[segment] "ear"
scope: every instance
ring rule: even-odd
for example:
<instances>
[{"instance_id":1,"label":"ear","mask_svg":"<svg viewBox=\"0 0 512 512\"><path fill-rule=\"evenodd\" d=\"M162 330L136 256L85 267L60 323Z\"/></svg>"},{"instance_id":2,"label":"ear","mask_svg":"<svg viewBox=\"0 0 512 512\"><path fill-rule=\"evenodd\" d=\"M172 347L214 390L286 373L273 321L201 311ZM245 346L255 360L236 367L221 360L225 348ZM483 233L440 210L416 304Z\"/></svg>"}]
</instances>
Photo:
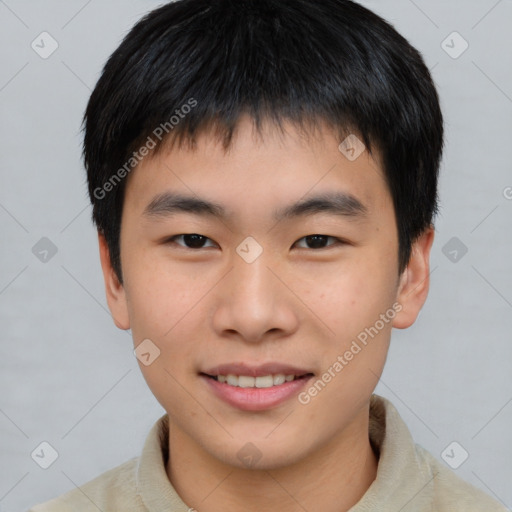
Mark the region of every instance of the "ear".
<instances>
[{"instance_id":1,"label":"ear","mask_svg":"<svg viewBox=\"0 0 512 512\"><path fill-rule=\"evenodd\" d=\"M434 231L433 227L429 227L417 239L413 244L411 251L411 256L408 265L401 275L397 295L397 302L402 305L402 310L398 312L393 321L393 327L402 329L410 327L415 321L426 300L428 294L430 277L430 253L434 238Z\"/></svg>"},{"instance_id":2,"label":"ear","mask_svg":"<svg viewBox=\"0 0 512 512\"><path fill-rule=\"evenodd\" d=\"M129 329L130 325L125 291L123 286L120 282L111 264L110 252L105 237L98 231L100 258L104 279L107 302L115 324L119 328L125 330Z\"/></svg>"}]
</instances>

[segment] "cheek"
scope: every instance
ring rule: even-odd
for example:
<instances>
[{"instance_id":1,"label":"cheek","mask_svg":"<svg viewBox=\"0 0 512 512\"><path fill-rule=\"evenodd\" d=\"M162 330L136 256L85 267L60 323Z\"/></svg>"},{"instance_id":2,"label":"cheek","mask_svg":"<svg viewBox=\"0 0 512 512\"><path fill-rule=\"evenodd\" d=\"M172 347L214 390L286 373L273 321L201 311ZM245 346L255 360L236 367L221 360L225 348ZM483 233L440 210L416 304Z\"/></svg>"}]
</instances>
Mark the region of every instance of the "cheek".
<instances>
[{"instance_id":1,"label":"cheek","mask_svg":"<svg viewBox=\"0 0 512 512\"><path fill-rule=\"evenodd\" d=\"M141 265L136 272L130 272L128 264L125 276L125 286L131 323L131 329L135 347L148 338L157 348L158 356L148 366L139 361L139 366L148 386L160 404L167 410L177 411L184 417L190 413L184 405L189 398L180 383L186 380L184 373L189 371L184 362L194 360L194 352L198 348L191 342L198 327L198 322L194 315L199 311L197 304L202 294L202 287L193 286L193 280L183 270L172 272L166 270L153 259L152 264Z\"/></svg>"},{"instance_id":2,"label":"cheek","mask_svg":"<svg viewBox=\"0 0 512 512\"><path fill-rule=\"evenodd\" d=\"M131 266L127 261L125 277L125 288L133 335L135 340L146 338L161 338L170 336L175 325L191 311L197 301L197 288L193 277L196 273L186 272L181 268L174 268L154 257Z\"/></svg>"},{"instance_id":3,"label":"cheek","mask_svg":"<svg viewBox=\"0 0 512 512\"><path fill-rule=\"evenodd\" d=\"M315 280L317 287L314 292L310 292L311 308L329 328L328 338L317 338L316 352L321 354L321 370L317 378L323 382L314 381L303 396L304 402L309 401L316 421L324 421L326 425L337 426L331 411L339 409L340 404L344 404L347 410L356 410L363 405L374 389L382 372L388 352L393 317L396 313L392 306L394 302L393 286L395 281L395 275L392 270L394 262L388 265L376 258L368 257L363 264L362 258L353 264L337 272L329 272L329 278L321 281Z\"/></svg>"},{"instance_id":4,"label":"cheek","mask_svg":"<svg viewBox=\"0 0 512 512\"><path fill-rule=\"evenodd\" d=\"M394 261L389 261L369 253L365 254L361 251L360 255L349 260L323 267L318 266L315 271L304 273L301 279L297 279L298 287L298 295L305 298L304 302L329 329L332 335L341 341L346 341L355 336L364 328L374 324L379 318L394 302L396 274L394 267ZM314 276L304 279L304 275Z\"/></svg>"},{"instance_id":5,"label":"cheek","mask_svg":"<svg viewBox=\"0 0 512 512\"><path fill-rule=\"evenodd\" d=\"M216 281L200 270L185 265L171 265L165 257L160 258L153 255L145 261L139 260L137 265L130 266L126 261L125 286L133 339L135 347L145 339L149 339L160 349L160 356L155 362L155 368L160 367L165 375L156 375L152 365L147 367L141 366L147 380L156 379L157 384L163 377L168 381L170 377L165 370L176 376L187 370L182 361L193 361L202 339L200 331L204 329L207 313L204 309L208 293ZM173 383L169 381L166 386Z\"/></svg>"}]
</instances>

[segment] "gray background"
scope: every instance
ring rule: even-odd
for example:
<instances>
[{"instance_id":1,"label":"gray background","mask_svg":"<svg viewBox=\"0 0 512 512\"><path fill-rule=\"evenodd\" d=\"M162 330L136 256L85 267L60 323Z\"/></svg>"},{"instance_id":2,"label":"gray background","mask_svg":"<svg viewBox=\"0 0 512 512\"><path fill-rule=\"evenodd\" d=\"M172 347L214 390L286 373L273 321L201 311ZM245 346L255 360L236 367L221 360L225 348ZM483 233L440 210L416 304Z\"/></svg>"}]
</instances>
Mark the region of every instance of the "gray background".
<instances>
[{"instance_id":1,"label":"gray background","mask_svg":"<svg viewBox=\"0 0 512 512\"><path fill-rule=\"evenodd\" d=\"M80 123L86 102L106 59L137 19L160 3L147 0L32 2L25 0L0 0L0 99L1 119L0 256L1 367L0 380L0 511L20 511L62 493L139 454L148 430L164 412L147 388L134 357L131 336L115 327L106 307L95 232L92 225L82 165ZM389 358L377 392L393 400L417 441L438 457L453 440L469 451L469 457L455 472L512 508L512 262L512 171L512 1L368 0L361 2L393 23L424 55L439 89L446 120L447 142L440 183L441 208L433 250L430 296L416 324L406 331L395 330ZM29 455L44 440L58 451L59 458L45 471ZM60 47L44 60L30 46L42 31L48 31ZM31 250L42 237L48 237L59 251L41 262ZM461 39L445 38L455 30L469 43L469 48L456 59L446 53L461 50ZM453 247L443 248L455 236L459 260L451 262ZM460 448L455 449L451 460L460 458ZM465 255L460 251L461 243L468 247Z\"/></svg>"}]
</instances>

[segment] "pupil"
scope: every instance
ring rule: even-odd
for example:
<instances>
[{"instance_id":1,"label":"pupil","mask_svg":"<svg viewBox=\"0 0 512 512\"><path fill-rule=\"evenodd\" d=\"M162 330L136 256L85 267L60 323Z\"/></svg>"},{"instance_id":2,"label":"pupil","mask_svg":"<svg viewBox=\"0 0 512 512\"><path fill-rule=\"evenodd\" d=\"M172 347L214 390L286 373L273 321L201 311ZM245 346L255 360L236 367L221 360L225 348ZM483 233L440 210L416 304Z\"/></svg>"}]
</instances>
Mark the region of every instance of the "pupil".
<instances>
[{"instance_id":1,"label":"pupil","mask_svg":"<svg viewBox=\"0 0 512 512\"><path fill-rule=\"evenodd\" d=\"M190 234L192 235L185 235L184 238L186 244L190 247L197 248L201 248L204 244L204 237L200 235L194 234Z\"/></svg>"},{"instance_id":2,"label":"pupil","mask_svg":"<svg viewBox=\"0 0 512 512\"><path fill-rule=\"evenodd\" d=\"M326 237L321 235L312 235L307 237L306 236L307 243L315 248L320 248L325 247L325 241Z\"/></svg>"}]
</instances>

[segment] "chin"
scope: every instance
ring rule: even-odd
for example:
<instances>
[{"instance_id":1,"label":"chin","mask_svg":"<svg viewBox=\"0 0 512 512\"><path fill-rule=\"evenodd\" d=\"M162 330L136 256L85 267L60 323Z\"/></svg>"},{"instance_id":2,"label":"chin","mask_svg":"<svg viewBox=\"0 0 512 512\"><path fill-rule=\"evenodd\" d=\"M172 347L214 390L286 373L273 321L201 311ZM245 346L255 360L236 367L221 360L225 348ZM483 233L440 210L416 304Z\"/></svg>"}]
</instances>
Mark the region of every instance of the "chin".
<instances>
[{"instance_id":1,"label":"chin","mask_svg":"<svg viewBox=\"0 0 512 512\"><path fill-rule=\"evenodd\" d=\"M307 456L309 451L305 445L304 440L297 436L284 436L289 439L293 439L293 442L286 443L283 438L269 439L270 438L245 436L237 439L230 439L221 446L211 447L203 444L203 447L209 452L212 457L229 466L235 467L239 469L254 470L275 470L287 467L296 463ZM268 432L264 435L268 436Z\"/></svg>"}]
</instances>

